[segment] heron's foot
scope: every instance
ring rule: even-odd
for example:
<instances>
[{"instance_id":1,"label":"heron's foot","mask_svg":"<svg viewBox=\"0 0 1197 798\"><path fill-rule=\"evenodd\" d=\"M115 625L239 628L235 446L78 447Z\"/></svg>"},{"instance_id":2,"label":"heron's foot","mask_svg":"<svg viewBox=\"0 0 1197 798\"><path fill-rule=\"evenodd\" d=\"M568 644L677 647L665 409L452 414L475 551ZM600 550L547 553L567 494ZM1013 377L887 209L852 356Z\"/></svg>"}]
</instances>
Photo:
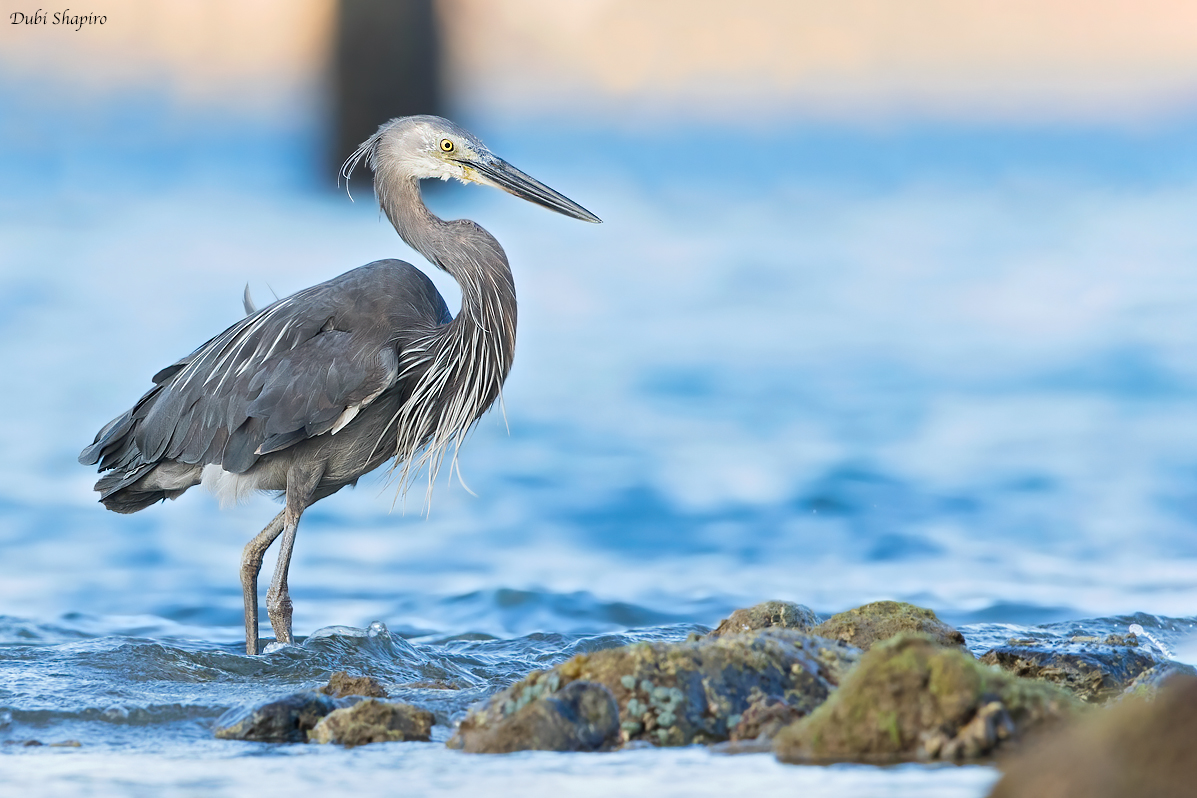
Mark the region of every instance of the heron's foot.
<instances>
[{"instance_id":1,"label":"heron's foot","mask_svg":"<svg viewBox=\"0 0 1197 798\"><path fill-rule=\"evenodd\" d=\"M294 642L292 631L292 602L287 591L284 589L276 593L272 590L268 592L266 601L268 615L278 643L285 643L289 644Z\"/></svg>"}]
</instances>

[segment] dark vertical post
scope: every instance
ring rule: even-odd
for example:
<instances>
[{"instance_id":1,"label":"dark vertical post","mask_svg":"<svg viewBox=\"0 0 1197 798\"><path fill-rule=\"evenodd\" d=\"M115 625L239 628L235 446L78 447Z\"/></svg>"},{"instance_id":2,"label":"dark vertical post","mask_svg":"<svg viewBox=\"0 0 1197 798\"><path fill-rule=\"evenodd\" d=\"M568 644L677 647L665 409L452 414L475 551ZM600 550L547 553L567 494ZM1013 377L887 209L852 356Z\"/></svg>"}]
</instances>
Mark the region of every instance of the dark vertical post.
<instances>
[{"instance_id":1,"label":"dark vertical post","mask_svg":"<svg viewBox=\"0 0 1197 798\"><path fill-rule=\"evenodd\" d=\"M335 122L329 159L337 167L365 139L374 133L380 124L391 118L415 114L436 114L441 112L441 48L435 15L434 0L338 0L332 84Z\"/></svg>"}]
</instances>

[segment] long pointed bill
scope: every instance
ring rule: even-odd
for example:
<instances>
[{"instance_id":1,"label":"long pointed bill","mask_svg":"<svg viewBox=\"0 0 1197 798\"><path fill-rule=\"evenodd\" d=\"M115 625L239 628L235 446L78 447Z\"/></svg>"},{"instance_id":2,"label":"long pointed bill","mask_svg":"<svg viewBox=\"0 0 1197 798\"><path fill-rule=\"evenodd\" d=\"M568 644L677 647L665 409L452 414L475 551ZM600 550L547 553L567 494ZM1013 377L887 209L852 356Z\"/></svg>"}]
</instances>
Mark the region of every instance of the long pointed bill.
<instances>
[{"instance_id":1,"label":"long pointed bill","mask_svg":"<svg viewBox=\"0 0 1197 798\"><path fill-rule=\"evenodd\" d=\"M464 164L477 172L483 180L516 196L567 216L592 223L601 223L601 219L581 206L514 167L500 158L494 157L484 162L468 162Z\"/></svg>"}]
</instances>

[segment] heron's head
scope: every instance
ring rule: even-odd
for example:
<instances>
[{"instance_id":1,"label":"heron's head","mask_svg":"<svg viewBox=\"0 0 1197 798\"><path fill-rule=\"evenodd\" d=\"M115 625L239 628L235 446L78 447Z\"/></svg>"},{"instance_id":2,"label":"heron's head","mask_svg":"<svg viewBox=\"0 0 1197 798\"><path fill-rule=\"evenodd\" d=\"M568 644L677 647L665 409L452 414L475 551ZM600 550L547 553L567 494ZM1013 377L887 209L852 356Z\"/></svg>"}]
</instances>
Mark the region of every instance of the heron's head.
<instances>
[{"instance_id":1,"label":"heron's head","mask_svg":"<svg viewBox=\"0 0 1197 798\"><path fill-rule=\"evenodd\" d=\"M446 119L425 115L394 119L381 126L376 134L361 144L342 167L341 174L346 179L361 160L366 157L375 174L376 191L385 192L385 181L393 179L457 179L463 182L492 186L570 217L596 223L602 220L581 206L495 156L477 137Z\"/></svg>"}]
</instances>

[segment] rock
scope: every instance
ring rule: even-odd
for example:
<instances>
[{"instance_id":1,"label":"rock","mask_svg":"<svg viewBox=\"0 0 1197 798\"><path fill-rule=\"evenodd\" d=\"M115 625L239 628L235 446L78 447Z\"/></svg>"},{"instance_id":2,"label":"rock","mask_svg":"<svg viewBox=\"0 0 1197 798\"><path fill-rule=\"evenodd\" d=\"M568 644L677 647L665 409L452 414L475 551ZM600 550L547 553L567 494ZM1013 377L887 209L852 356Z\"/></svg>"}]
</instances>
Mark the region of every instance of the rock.
<instances>
[{"instance_id":1,"label":"rock","mask_svg":"<svg viewBox=\"0 0 1197 798\"><path fill-rule=\"evenodd\" d=\"M1069 715L1078 705L1068 693L1051 684L1021 679L981 664L964 651L940 646L937 641L925 635L905 634L873 646L830 699L808 717L781 730L774 741L774 752L784 762L839 760L884 762L911 759L969 760L987 754L1004 742L1042 723Z\"/></svg>"},{"instance_id":2,"label":"rock","mask_svg":"<svg viewBox=\"0 0 1197 798\"><path fill-rule=\"evenodd\" d=\"M790 630L773 628L755 632L676 643L641 643L579 655L549 671L537 671L498 694L468 716L451 745L463 744L463 731L498 727L508 718L544 696L552 696L575 681L597 682L610 690L619 708L622 741L646 741L656 745L680 745L726 741L747 710L766 697L776 697L804 714L823 702L858 658L860 652L846 645Z\"/></svg>"},{"instance_id":3,"label":"rock","mask_svg":"<svg viewBox=\"0 0 1197 798\"><path fill-rule=\"evenodd\" d=\"M808 632L819 622L814 612L807 607L789 602L768 601L746 609L737 609L727 618L721 621L714 631L709 633L708 637L717 637L775 627Z\"/></svg>"},{"instance_id":4,"label":"rock","mask_svg":"<svg viewBox=\"0 0 1197 798\"><path fill-rule=\"evenodd\" d=\"M866 651L876 642L890 638L902 632L913 632L927 635L941 645L964 647L965 640L959 631L939 620L933 611L903 602L878 601L835 615L812 629L811 634L839 640Z\"/></svg>"},{"instance_id":5,"label":"rock","mask_svg":"<svg viewBox=\"0 0 1197 798\"><path fill-rule=\"evenodd\" d=\"M771 740L783 728L803 717L803 713L780 698L769 696L754 703L742 714L739 722L731 731L729 737L731 741L738 742L758 739L763 740Z\"/></svg>"},{"instance_id":6,"label":"rock","mask_svg":"<svg viewBox=\"0 0 1197 798\"><path fill-rule=\"evenodd\" d=\"M368 676L350 677L346 671L334 672L326 686L320 688L319 692L336 698L347 696L361 696L375 698L384 698L388 697L383 687L374 679Z\"/></svg>"},{"instance_id":7,"label":"rock","mask_svg":"<svg viewBox=\"0 0 1197 798\"><path fill-rule=\"evenodd\" d=\"M610 690L600 684L579 679L555 692L541 695L514 711L496 719L481 713L473 713L463 720L449 745L471 753L508 753L521 750L594 751L616 747L621 742L619 708Z\"/></svg>"},{"instance_id":8,"label":"rock","mask_svg":"<svg viewBox=\"0 0 1197 798\"><path fill-rule=\"evenodd\" d=\"M1172 677L1159 693L1158 700L1131 698L1101 710L1090 712L1059 734L1038 742L1002 764L1004 775L990 794L991 798L1122 798L1136 795L1145 798L1180 798L1193 795L1197 784L1197 756L1193 756L1193 745L1197 737L1197 677L1182 674Z\"/></svg>"},{"instance_id":9,"label":"rock","mask_svg":"<svg viewBox=\"0 0 1197 798\"><path fill-rule=\"evenodd\" d=\"M349 707L336 709L322 718L308 734L308 740L318 743L337 743L349 747L377 742L430 741L430 728L434 723L434 717L432 713L404 703L379 701L372 698L367 698Z\"/></svg>"},{"instance_id":10,"label":"rock","mask_svg":"<svg viewBox=\"0 0 1197 798\"><path fill-rule=\"evenodd\" d=\"M324 716L345 705L343 701L313 691L293 694L283 698L247 707L233 708L218 719L215 728L215 737L222 739L241 740L263 742L306 742L308 733Z\"/></svg>"},{"instance_id":11,"label":"rock","mask_svg":"<svg viewBox=\"0 0 1197 798\"><path fill-rule=\"evenodd\" d=\"M1034 645L1000 646L985 653L979 660L983 663L996 666L1019 677L1043 680L1057 684L1071 692L1082 701L1099 703L1117 695L1137 676L1158 664L1155 657L1134 645L1123 644L1126 638L1118 639L1115 645L1092 637L1090 641L1054 644L1037 641Z\"/></svg>"},{"instance_id":12,"label":"rock","mask_svg":"<svg viewBox=\"0 0 1197 798\"><path fill-rule=\"evenodd\" d=\"M1140 673L1126 685L1117 700L1132 697L1138 697L1148 699L1154 698L1161 688L1175 676L1197 676L1197 668L1187 664L1170 661L1155 666Z\"/></svg>"},{"instance_id":13,"label":"rock","mask_svg":"<svg viewBox=\"0 0 1197 798\"><path fill-rule=\"evenodd\" d=\"M1136 647L1139 645L1138 638L1134 633L1122 634L1111 633L1102 641L1104 645L1111 646L1129 646Z\"/></svg>"}]
</instances>

